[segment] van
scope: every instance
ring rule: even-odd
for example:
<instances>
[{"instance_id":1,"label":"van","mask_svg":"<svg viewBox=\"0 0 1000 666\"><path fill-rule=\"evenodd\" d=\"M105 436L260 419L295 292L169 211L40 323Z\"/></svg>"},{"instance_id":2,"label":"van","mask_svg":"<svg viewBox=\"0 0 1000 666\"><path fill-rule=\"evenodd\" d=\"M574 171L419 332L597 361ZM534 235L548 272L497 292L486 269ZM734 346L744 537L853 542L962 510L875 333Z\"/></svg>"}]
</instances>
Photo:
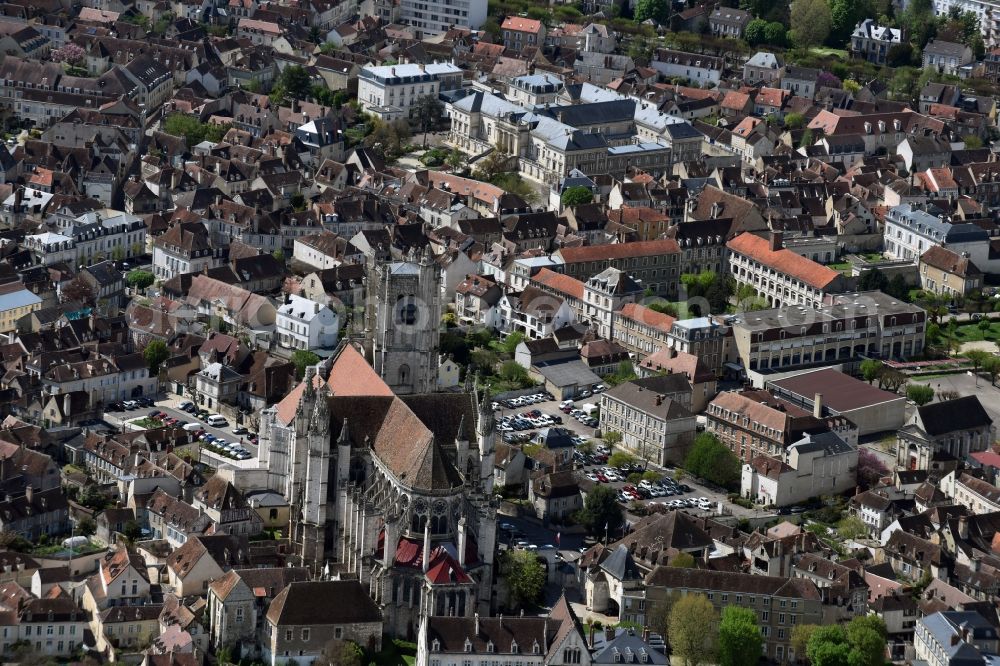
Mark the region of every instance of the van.
<instances>
[{"instance_id":1,"label":"van","mask_svg":"<svg viewBox=\"0 0 1000 666\"><path fill-rule=\"evenodd\" d=\"M188 432L196 432L201 429L201 425L197 423L188 423L183 426L184 430Z\"/></svg>"},{"instance_id":2,"label":"van","mask_svg":"<svg viewBox=\"0 0 1000 666\"><path fill-rule=\"evenodd\" d=\"M212 414L207 417L206 421L210 426L215 427L225 427L229 424L222 415L218 414Z\"/></svg>"}]
</instances>

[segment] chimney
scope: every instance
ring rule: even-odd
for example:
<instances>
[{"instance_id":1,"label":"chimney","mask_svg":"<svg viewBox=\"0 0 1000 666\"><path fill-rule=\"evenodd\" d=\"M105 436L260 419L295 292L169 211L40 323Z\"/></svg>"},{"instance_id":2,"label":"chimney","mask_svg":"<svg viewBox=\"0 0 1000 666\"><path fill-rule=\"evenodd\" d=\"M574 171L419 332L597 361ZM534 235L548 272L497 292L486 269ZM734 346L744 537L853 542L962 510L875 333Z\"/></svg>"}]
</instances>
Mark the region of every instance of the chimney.
<instances>
[{"instance_id":1,"label":"chimney","mask_svg":"<svg viewBox=\"0 0 1000 666\"><path fill-rule=\"evenodd\" d=\"M593 622L589 625L588 642L588 649L594 649L596 629L595 625Z\"/></svg>"},{"instance_id":2,"label":"chimney","mask_svg":"<svg viewBox=\"0 0 1000 666\"><path fill-rule=\"evenodd\" d=\"M823 411L824 407L823 402L823 393L815 393L814 399L813 416L818 419L823 418Z\"/></svg>"},{"instance_id":3,"label":"chimney","mask_svg":"<svg viewBox=\"0 0 1000 666\"><path fill-rule=\"evenodd\" d=\"M649 641L650 635L650 631L648 627L649 626L644 626L642 632L642 639L644 643L648 643Z\"/></svg>"},{"instance_id":4,"label":"chimney","mask_svg":"<svg viewBox=\"0 0 1000 666\"><path fill-rule=\"evenodd\" d=\"M604 626L605 638L605 642L609 643L614 640L615 636L615 627L609 624Z\"/></svg>"},{"instance_id":5,"label":"chimney","mask_svg":"<svg viewBox=\"0 0 1000 666\"><path fill-rule=\"evenodd\" d=\"M425 523L423 550L423 560L422 564L424 574L428 571L429 567L430 553L430 522Z\"/></svg>"},{"instance_id":6,"label":"chimney","mask_svg":"<svg viewBox=\"0 0 1000 666\"><path fill-rule=\"evenodd\" d=\"M770 245L769 249L772 251L777 251L783 248L783 231L778 231L772 230L770 234Z\"/></svg>"},{"instance_id":7,"label":"chimney","mask_svg":"<svg viewBox=\"0 0 1000 666\"><path fill-rule=\"evenodd\" d=\"M67 417L70 415L71 401L71 397L69 393L63 394L63 403L62 407L64 416Z\"/></svg>"},{"instance_id":8,"label":"chimney","mask_svg":"<svg viewBox=\"0 0 1000 666\"><path fill-rule=\"evenodd\" d=\"M659 394L657 396L656 394L655 402L656 406L662 406L663 396Z\"/></svg>"},{"instance_id":9,"label":"chimney","mask_svg":"<svg viewBox=\"0 0 1000 666\"><path fill-rule=\"evenodd\" d=\"M968 521L967 516L960 516L958 522L958 534L960 539L964 540L968 539Z\"/></svg>"},{"instance_id":10,"label":"chimney","mask_svg":"<svg viewBox=\"0 0 1000 666\"><path fill-rule=\"evenodd\" d=\"M28 484L25 488L25 496L28 503L32 503L33 497L33 490L32 485Z\"/></svg>"},{"instance_id":11,"label":"chimney","mask_svg":"<svg viewBox=\"0 0 1000 666\"><path fill-rule=\"evenodd\" d=\"M474 618L475 616L475 622L474 631L476 636L478 637L480 633L479 616L478 612L476 612Z\"/></svg>"}]
</instances>

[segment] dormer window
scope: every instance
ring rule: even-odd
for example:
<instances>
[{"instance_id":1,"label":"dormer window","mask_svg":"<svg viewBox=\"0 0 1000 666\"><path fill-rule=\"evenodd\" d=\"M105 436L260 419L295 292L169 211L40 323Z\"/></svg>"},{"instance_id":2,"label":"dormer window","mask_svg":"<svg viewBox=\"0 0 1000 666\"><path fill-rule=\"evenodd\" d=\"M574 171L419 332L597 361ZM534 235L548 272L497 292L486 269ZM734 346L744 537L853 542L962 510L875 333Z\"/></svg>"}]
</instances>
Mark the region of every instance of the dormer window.
<instances>
[{"instance_id":1,"label":"dormer window","mask_svg":"<svg viewBox=\"0 0 1000 666\"><path fill-rule=\"evenodd\" d=\"M467 638L464 644L464 652L468 653L472 652L472 644L471 639Z\"/></svg>"},{"instance_id":2,"label":"dormer window","mask_svg":"<svg viewBox=\"0 0 1000 666\"><path fill-rule=\"evenodd\" d=\"M517 654L518 652L518 646L516 640L511 641L511 648L510 652L513 654Z\"/></svg>"},{"instance_id":3,"label":"dormer window","mask_svg":"<svg viewBox=\"0 0 1000 666\"><path fill-rule=\"evenodd\" d=\"M491 639L487 644L486 647L486 651L491 654L495 652L495 648L494 644Z\"/></svg>"},{"instance_id":4,"label":"dormer window","mask_svg":"<svg viewBox=\"0 0 1000 666\"><path fill-rule=\"evenodd\" d=\"M435 652L440 652L441 648L440 641L436 639L434 641L433 639L431 646L431 650Z\"/></svg>"}]
</instances>

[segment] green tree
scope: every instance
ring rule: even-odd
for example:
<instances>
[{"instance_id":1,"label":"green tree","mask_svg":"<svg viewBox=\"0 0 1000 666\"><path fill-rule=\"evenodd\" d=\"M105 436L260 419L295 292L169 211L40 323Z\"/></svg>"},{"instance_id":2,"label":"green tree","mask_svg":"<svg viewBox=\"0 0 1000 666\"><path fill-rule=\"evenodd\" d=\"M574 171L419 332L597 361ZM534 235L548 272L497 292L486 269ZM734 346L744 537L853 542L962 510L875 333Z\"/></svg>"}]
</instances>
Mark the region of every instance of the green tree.
<instances>
[{"instance_id":1,"label":"green tree","mask_svg":"<svg viewBox=\"0 0 1000 666\"><path fill-rule=\"evenodd\" d=\"M806 119L803 113L794 112L786 115L784 119L784 126L788 129L800 129L806 125Z\"/></svg>"},{"instance_id":2,"label":"green tree","mask_svg":"<svg viewBox=\"0 0 1000 666\"><path fill-rule=\"evenodd\" d=\"M526 550L513 549L503 552L500 563L500 574L507 584L513 600L519 607L531 606L539 602L546 582L545 570L535 553Z\"/></svg>"},{"instance_id":3,"label":"green tree","mask_svg":"<svg viewBox=\"0 0 1000 666\"><path fill-rule=\"evenodd\" d=\"M606 485L598 485L589 492L577 517L577 522L583 526L591 536L603 539L620 533L624 520L621 506L617 502L614 489Z\"/></svg>"},{"instance_id":4,"label":"green tree","mask_svg":"<svg viewBox=\"0 0 1000 666\"><path fill-rule=\"evenodd\" d=\"M479 348L472 351L469 355L469 366L486 374L493 374L499 360L497 353L490 349L486 348Z\"/></svg>"},{"instance_id":5,"label":"green tree","mask_svg":"<svg viewBox=\"0 0 1000 666\"><path fill-rule=\"evenodd\" d=\"M711 629L715 624L717 616L712 603L702 594L689 594L682 597L672 605L669 618L669 642L674 656L679 658L684 666L699 666L714 659L716 652L716 637Z\"/></svg>"},{"instance_id":6,"label":"green tree","mask_svg":"<svg viewBox=\"0 0 1000 666\"><path fill-rule=\"evenodd\" d=\"M288 65L282 71L278 78L278 84L284 91L286 96L299 100L306 99L309 95L312 83L309 73L305 68L299 65Z\"/></svg>"},{"instance_id":7,"label":"green tree","mask_svg":"<svg viewBox=\"0 0 1000 666\"><path fill-rule=\"evenodd\" d=\"M637 22L642 22L651 19L659 23L664 23L669 16L670 8L667 0L637 0L634 12L634 17Z\"/></svg>"},{"instance_id":8,"label":"green tree","mask_svg":"<svg viewBox=\"0 0 1000 666\"><path fill-rule=\"evenodd\" d=\"M774 46L783 47L787 45L787 33L784 23L777 21L769 21L764 32L764 43Z\"/></svg>"},{"instance_id":9,"label":"green tree","mask_svg":"<svg viewBox=\"0 0 1000 666\"><path fill-rule=\"evenodd\" d=\"M762 637L756 613L750 609L738 606L726 606L722 612L719 625L718 640L718 666L755 666L759 662L761 653Z\"/></svg>"},{"instance_id":10,"label":"green tree","mask_svg":"<svg viewBox=\"0 0 1000 666\"><path fill-rule=\"evenodd\" d=\"M791 636L791 647L797 660L803 660L807 653L807 647L811 636L818 625L808 624L798 624L792 629Z\"/></svg>"},{"instance_id":11,"label":"green tree","mask_svg":"<svg viewBox=\"0 0 1000 666\"><path fill-rule=\"evenodd\" d=\"M839 47L847 43L858 22L865 18L874 16L874 3L869 0L831 0L830 4L831 18L831 30L829 38L832 44Z\"/></svg>"},{"instance_id":12,"label":"green tree","mask_svg":"<svg viewBox=\"0 0 1000 666\"><path fill-rule=\"evenodd\" d=\"M743 38L750 45L755 46L765 42L765 32L768 24L767 21L761 18L753 18L744 29Z\"/></svg>"},{"instance_id":13,"label":"green tree","mask_svg":"<svg viewBox=\"0 0 1000 666\"><path fill-rule=\"evenodd\" d=\"M143 291L155 282L155 275L151 272L139 269L131 269L126 276L126 282L129 286L138 291Z\"/></svg>"},{"instance_id":14,"label":"green tree","mask_svg":"<svg viewBox=\"0 0 1000 666\"><path fill-rule=\"evenodd\" d=\"M285 257L284 253L282 249L279 248L273 251L272 256L280 262L285 262Z\"/></svg>"},{"instance_id":15,"label":"green tree","mask_svg":"<svg viewBox=\"0 0 1000 666\"><path fill-rule=\"evenodd\" d=\"M524 340L524 334L519 331L513 331L509 333L501 344L503 351L509 355L513 355L516 351L517 346Z\"/></svg>"},{"instance_id":16,"label":"green tree","mask_svg":"<svg viewBox=\"0 0 1000 666\"><path fill-rule=\"evenodd\" d=\"M856 516L849 516L842 519L838 522L837 529L838 534L841 538L848 539L858 539L868 535L868 530L864 522Z\"/></svg>"},{"instance_id":17,"label":"green tree","mask_svg":"<svg viewBox=\"0 0 1000 666\"><path fill-rule=\"evenodd\" d=\"M636 458L631 454L624 451L614 451L608 459L608 465L612 467L619 468L630 465L636 462Z\"/></svg>"},{"instance_id":18,"label":"green tree","mask_svg":"<svg viewBox=\"0 0 1000 666\"><path fill-rule=\"evenodd\" d=\"M790 22L792 39L796 46L802 48L808 48L822 44L830 34L832 19L830 6L826 0L793 0L790 7Z\"/></svg>"},{"instance_id":19,"label":"green tree","mask_svg":"<svg viewBox=\"0 0 1000 666\"><path fill-rule=\"evenodd\" d=\"M150 341L143 352L143 356L148 364L150 374L155 377L159 372L160 366L170 355L166 344L163 340L155 339Z\"/></svg>"},{"instance_id":20,"label":"green tree","mask_svg":"<svg viewBox=\"0 0 1000 666\"><path fill-rule=\"evenodd\" d=\"M474 177L479 180L486 182L491 182L500 175L507 172L511 157L507 152L501 150L499 146L494 146L491 152L477 162Z\"/></svg>"},{"instance_id":21,"label":"green tree","mask_svg":"<svg viewBox=\"0 0 1000 666\"><path fill-rule=\"evenodd\" d=\"M886 660L886 651L887 629L883 619L875 615L866 615L853 618L847 626L846 632L848 642L851 647L850 660L850 666L883 666Z\"/></svg>"},{"instance_id":22,"label":"green tree","mask_svg":"<svg viewBox=\"0 0 1000 666\"><path fill-rule=\"evenodd\" d=\"M507 360L501 366L499 376L506 381L524 386L529 385L531 381L526 369L515 361Z\"/></svg>"},{"instance_id":23,"label":"green tree","mask_svg":"<svg viewBox=\"0 0 1000 666\"><path fill-rule=\"evenodd\" d=\"M813 630L808 642L807 655L812 666L849 666L850 647L847 641L847 635L845 629L839 625L823 625Z\"/></svg>"},{"instance_id":24,"label":"green tree","mask_svg":"<svg viewBox=\"0 0 1000 666\"><path fill-rule=\"evenodd\" d=\"M561 204L565 207L571 207L591 203L593 200L593 194L590 188L583 186L572 186L563 191L560 198Z\"/></svg>"},{"instance_id":25,"label":"green tree","mask_svg":"<svg viewBox=\"0 0 1000 666\"><path fill-rule=\"evenodd\" d=\"M994 355L990 355L985 360L983 364L983 369L988 375L990 377L991 385L995 386L997 377L1000 376L1000 357Z\"/></svg>"},{"instance_id":26,"label":"green tree","mask_svg":"<svg viewBox=\"0 0 1000 666\"><path fill-rule=\"evenodd\" d=\"M799 143L799 147L802 148L812 146L814 142L814 136L812 131L810 128L806 128L800 137Z\"/></svg>"},{"instance_id":27,"label":"green tree","mask_svg":"<svg viewBox=\"0 0 1000 666\"><path fill-rule=\"evenodd\" d=\"M911 0L900 17L900 22L917 48L922 50L929 40L935 36L937 29L937 22L933 0Z\"/></svg>"},{"instance_id":28,"label":"green tree","mask_svg":"<svg viewBox=\"0 0 1000 666\"><path fill-rule=\"evenodd\" d=\"M884 363L875 359L867 359L861 363L860 370L864 379L871 385L879 376L883 371L884 367Z\"/></svg>"},{"instance_id":29,"label":"green tree","mask_svg":"<svg viewBox=\"0 0 1000 666\"><path fill-rule=\"evenodd\" d=\"M493 178L490 182L509 193L519 197L529 204L535 204L540 196L536 187L516 173L512 172L505 172Z\"/></svg>"},{"instance_id":30,"label":"green tree","mask_svg":"<svg viewBox=\"0 0 1000 666\"><path fill-rule=\"evenodd\" d=\"M608 446L612 447L618 444L622 441L622 437L620 433L615 431L610 431L605 433L603 438Z\"/></svg>"},{"instance_id":31,"label":"green tree","mask_svg":"<svg viewBox=\"0 0 1000 666\"><path fill-rule=\"evenodd\" d=\"M909 400L913 401L916 405L921 406L928 404L934 399L934 390L931 386L924 384L908 384L906 388L906 395Z\"/></svg>"},{"instance_id":32,"label":"green tree","mask_svg":"<svg viewBox=\"0 0 1000 666\"><path fill-rule=\"evenodd\" d=\"M306 367L318 364L322 360L319 356L313 352L308 350L295 350L291 356L291 360L296 370L296 377L301 380L304 376Z\"/></svg>"},{"instance_id":33,"label":"green tree","mask_svg":"<svg viewBox=\"0 0 1000 666\"><path fill-rule=\"evenodd\" d=\"M885 291L889 284L889 280L881 270L874 268L863 273L859 280L858 289L862 291Z\"/></svg>"},{"instance_id":34,"label":"green tree","mask_svg":"<svg viewBox=\"0 0 1000 666\"><path fill-rule=\"evenodd\" d=\"M351 641L333 639L324 647L323 652L326 662L330 666L364 666L365 662L364 657L364 652L360 646Z\"/></svg>"},{"instance_id":35,"label":"green tree","mask_svg":"<svg viewBox=\"0 0 1000 666\"><path fill-rule=\"evenodd\" d=\"M979 369L984 366L984 365L991 354L983 350L977 350L971 350L964 353L963 356L973 364L975 374L978 375Z\"/></svg>"},{"instance_id":36,"label":"green tree","mask_svg":"<svg viewBox=\"0 0 1000 666\"><path fill-rule=\"evenodd\" d=\"M740 461L715 435L703 431L695 439L685 459L685 469L694 475L721 486L729 488L735 487L738 483L740 478Z\"/></svg>"}]
</instances>

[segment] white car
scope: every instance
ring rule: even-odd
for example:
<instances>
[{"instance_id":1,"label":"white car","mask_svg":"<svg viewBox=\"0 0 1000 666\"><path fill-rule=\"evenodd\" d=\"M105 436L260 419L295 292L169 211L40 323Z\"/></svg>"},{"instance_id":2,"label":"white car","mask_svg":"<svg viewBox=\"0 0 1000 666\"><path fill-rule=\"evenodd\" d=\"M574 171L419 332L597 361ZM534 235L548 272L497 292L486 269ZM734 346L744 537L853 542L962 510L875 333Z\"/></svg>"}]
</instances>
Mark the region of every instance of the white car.
<instances>
[{"instance_id":1,"label":"white car","mask_svg":"<svg viewBox=\"0 0 1000 666\"><path fill-rule=\"evenodd\" d=\"M589 480L593 482L598 482L598 478L595 473L591 472L586 472L585 477Z\"/></svg>"}]
</instances>

